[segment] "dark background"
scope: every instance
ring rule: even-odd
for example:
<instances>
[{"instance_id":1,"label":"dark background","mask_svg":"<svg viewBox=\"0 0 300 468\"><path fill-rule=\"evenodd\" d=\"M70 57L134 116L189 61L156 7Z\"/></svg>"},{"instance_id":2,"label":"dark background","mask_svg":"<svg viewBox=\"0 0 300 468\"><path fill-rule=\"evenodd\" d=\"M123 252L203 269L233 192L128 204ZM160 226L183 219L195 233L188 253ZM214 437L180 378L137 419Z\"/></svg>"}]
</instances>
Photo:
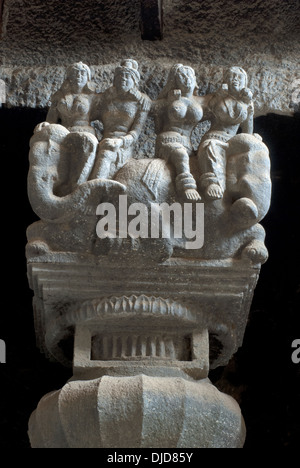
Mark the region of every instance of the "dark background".
<instances>
[{"instance_id":1,"label":"dark background","mask_svg":"<svg viewBox=\"0 0 300 468\"><path fill-rule=\"evenodd\" d=\"M268 261L262 268L252 305L243 345L226 368L221 368L211 372L210 378L220 389L232 395L240 404L247 428L246 448L298 448L300 437L300 366L292 363L292 341L300 338L299 316L300 312L299 224L300 161L299 149L300 119L298 114L294 117L271 115L255 119L255 131L261 134L271 153L273 193L270 211L262 223L267 232L266 243L270 257ZM27 199L27 180L29 141L35 125L45 119L46 111L33 109L13 109L1 108L0 112L1 190L1 266L2 304L0 312L0 338L5 340L7 348L7 364L0 364L0 448L30 448L27 432L28 419L42 397L48 392L62 387L71 375L71 370L63 368L60 364L51 363L36 349L32 307L32 293L27 283L25 253L26 229L36 218Z\"/></svg>"}]
</instances>

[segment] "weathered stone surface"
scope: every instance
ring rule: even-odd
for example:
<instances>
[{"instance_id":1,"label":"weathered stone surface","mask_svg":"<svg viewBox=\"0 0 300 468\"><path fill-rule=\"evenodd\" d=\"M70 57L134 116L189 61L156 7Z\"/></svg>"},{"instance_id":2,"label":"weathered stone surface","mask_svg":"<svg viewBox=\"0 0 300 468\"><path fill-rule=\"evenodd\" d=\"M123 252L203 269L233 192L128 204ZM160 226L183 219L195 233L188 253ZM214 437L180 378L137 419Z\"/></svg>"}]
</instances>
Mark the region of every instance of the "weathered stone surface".
<instances>
[{"instance_id":1,"label":"weathered stone surface","mask_svg":"<svg viewBox=\"0 0 300 468\"><path fill-rule=\"evenodd\" d=\"M259 268L251 266L248 261L239 261L197 262L193 259L187 260L176 259L160 265L154 264L146 270L144 265L134 264L129 268L127 260L117 269L113 262L102 257L93 260L90 256L74 256L57 254L52 256L45 256L49 263L29 263L28 270L31 288L35 291L35 324L39 347L48 355L66 365L72 365L72 356L68 355L63 342L73 337L76 325L80 325L98 323L99 330L105 329L107 333L120 332L151 335L158 328L165 333L171 326L173 331L185 330L183 336L192 336L193 331L207 329L211 337L218 345L210 359L210 368L226 364L242 343L247 318L259 272ZM188 360L177 363L176 367L198 379L205 368L199 370L199 362L193 362L191 355ZM135 373L138 366L124 360L124 368L122 372ZM100 371L102 364L85 359L86 371L92 366ZM154 365L160 367L162 362L158 361ZM116 328L116 317L120 326ZM119 263L119 255L114 261ZM146 332L144 323L148 323Z\"/></svg>"},{"instance_id":2,"label":"weathered stone surface","mask_svg":"<svg viewBox=\"0 0 300 468\"><path fill-rule=\"evenodd\" d=\"M157 100L153 101L137 89L140 77L137 61L126 60L116 69L114 84L104 92L96 93L86 65L81 64L68 68L73 72L83 71L84 82L80 89L67 77L59 91L55 95L45 123L38 125L30 143L30 168L28 178L28 194L33 208L41 220L28 228L28 261L47 252L78 252L109 256L115 249L121 254L140 254L140 261L147 261L149 254L154 258L162 260L172 257L194 257L202 259L219 259L249 257L253 263L262 263L268 258L264 244L264 229L258 224L268 211L271 193L269 152L259 135L253 135L253 108L252 93L247 87L247 76L243 69L232 68L233 74L217 92L200 97L196 93L196 81L193 69L176 63L170 70L167 83ZM159 217L164 202L172 206L175 201L181 213L187 209L184 202L190 202L191 215L200 213L201 207L191 204L204 198L205 206L205 246L200 240L200 230L196 228L196 245L185 244L192 236L178 235L175 221L164 221L164 228L170 228L169 236L160 233L155 241L149 232L148 223L153 222L156 208ZM138 203L143 203L146 231L135 236L135 248L123 239L122 229L115 224L116 235L99 234L98 216L103 206L111 205L121 224L122 212L129 215L129 206L136 207ZM141 134L148 138L144 128L149 112L154 121L157 138L153 134L154 153L144 155L137 143ZM204 119L204 115L210 115L211 125L202 138L192 131ZM102 128L98 133L92 125L94 118ZM245 133L236 135L240 126ZM193 148L199 144L197 156ZM237 90L234 82L240 79Z\"/></svg>"},{"instance_id":3,"label":"weathered stone surface","mask_svg":"<svg viewBox=\"0 0 300 468\"><path fill-rule=\"evenodd\" d=\"M198 448L242 448L245 438L245 426L237 403L230 397L221 393L207 380L192 382L179 378L173 379L140 375L135 377L113 377L105 376L100 379L81 381L69 381L62 390L46 395L41 401L36 411L32 414L29 426L29 434L32 445L38 448L162 448Z\"/></svg>"},{"instance_id":4,"label":"weathered stone surface","mask_svg":"<svg viewBox=\"0 0 300 468\"><path fill-rule=\"evenodd\" d=\"M114 0L100 1L88 0L83 3L79 1L66 0L62 3L57 0L48 0L46 4L38 0L5 0L3 24L4 38L3 50L7 52L7 58L12 64L18 55L18 61L23 59L23 63L33 63L64 60L71 50L70 60L74 62L79 59L73 56L81 50L81 59L92 63L94 57L102 58L108 50L114 55L118 37L130 39L130 47L137 47L138 42L142 45L140 54L136 55L137 50L127 50L126 55L131 53L139 60L141 55L153 54L149 58L154 59L156 54L172 45L166 57L173 58L175 52L178 58L182 58L183 51L188 53L187 60L196 52L194 59L215 61L219 64L220 57L225 65L233 63L237 57L232 55L239 52L239 58L249 54L255 50L266 57L285 57L293 51L293 38L297 39L299 32L299 10L297 0L283 3L279 0L265 1L254 0L247 3L221 0L211 3L201 4L196 0L187 3L183 0L164 0L164 15L165 41L153 49L153 44L142 43L139 30L140 8L140 1L125 0L121 4ZM27 53L22 59L14 45L22 48ZM43 47L53 51L59 46L55 53L47 56L43 52ZM123 55L125 49L120 49L117 58ZM113 40L108 43L103 40L108 36ZM193 45L189 52L189 47L193 40ZM103 42L99 49L98 42ZM222 54L226 48L226 56ZM22 8L23 15L19 15ZM86 53L93 54L87 57Z\"/></svg>"},{"instance_id":5,"label":"weathered stone surface","mask_svg":"<svg viewBox=\"0 0 300 468\"><path fill-rule=\"evenodd\" d=\"M253 134L254 103L246 72L241 67L231 67L224 73L221 88L199 97L194 69L179 63L173 65L156 100L139 90L140 70L137 60L124 58L114 71L113 85L102 91L97 91L88 66L80 62L68 67L63 83L52 98L47 120L36 127L30 143L28 193L32 207L41 220L28 227L26 250L30 285L34 292L35 326L40 348L47 356L73 368L73 378L61 391L46 396L30 420L30 436L33 447L237 447L243 446L245 435L244 424L237 404L213 388L207 380L209 369L226 364L242 343L252 297L261 266L267 259L268 253L264 243L265 231L259 223L268 212L271 195L269 151L258 134ZM147 142L146 122L149 115L153 120L153 151L145 155L138 142L142 134ZM142 428L129 429L133 418L142 421ZM92 420L97 428L92 438L82 427L93 427ZM194 129L203 121L202 138ZM50 410L52 420L45 425Z\"/></svg>"},{"instance_id":6,"label":"weathered stone surface","mask_svg":"<svg viewBox=\"0 0 300 468\"><path fill-rule=\"evenodd\" d=\"M221 0L199 4L200 1L164 0L164 41L143 41L140 36L139 24L140 14L140 1L123 0L122 5L114 0L97 1L51 0L44 2L40 0L5 0L3 19L3 38L0 45L0 75L7 83L7 103L12 106L47 107L52 93L62 83L66 66L80 60L90 64L101 89L108 87L111 81L114 65L123 57L134 57L140 64L142 72L141 89L153 98L162 86L168 70L174 63L181 61L195 68L198 83L203 94L215 89L220 79L221 68L237 64L247 70L249 77L249 86L254 93L256 116L270 112L292 114L299 104L293 100L293 93L299 86L299 36L300 12L297 0L286 2L270 0L263 2L256 0L247 3Z\"/></svg>"},{"instance_id":7,"label":"weathered stone surface","mask_svg":"<svg viewBox=\"0 0 300 468\"><path fill-rule=\"evenodd\" d=\"M298 107L298 102L295 102L295 92L299 87L300 74L298 64L298 56L295 59L287 62L272 58L268 64L262 60L262 64L258 64L259 60L254 62L242 60L238 57L234 60L242 65L248 72L250 86L254 93L255 116L264 115L268 113L276 113L291 115ZM56 91L63 81L65 73L65 66L9 66L1 65L0 70L1 78L6 82L7 106L20 106L45 108L50 106L51 95ZM159 91L165 83L168 71L175 61L171 58L164 60L163 64L159 58L150 61L141 56L139 61L141 70L141 90L147 93L152 98L156 98ZM192 65L195 70L200 94L205 94L216 89L221 82L224 62L220 62L219 66L203 62L193 63L193 58L180 57L184 64ZM95 81L100 91L106 88L112 83L115 61L102 65L91 65ZM137 50L132 49L129 54L136 58L140 55ZM81 58L76 55L75 60Z\"/></svg>"}]
</instances>

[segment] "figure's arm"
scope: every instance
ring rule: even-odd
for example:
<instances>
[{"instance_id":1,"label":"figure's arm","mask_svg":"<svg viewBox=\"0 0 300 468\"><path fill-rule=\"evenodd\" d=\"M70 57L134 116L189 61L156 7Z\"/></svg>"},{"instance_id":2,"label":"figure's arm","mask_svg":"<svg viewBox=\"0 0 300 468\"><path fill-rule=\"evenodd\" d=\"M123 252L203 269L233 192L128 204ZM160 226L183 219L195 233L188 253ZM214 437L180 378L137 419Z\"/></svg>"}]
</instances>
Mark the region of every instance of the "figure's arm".
<instances>
[{"instance_id":1,"label":"figure's arm","mask_svg":"<svg viewBox=\"0 0 300 468\"><path fill-rule=\"evenodd\" d=\"M164 114L164 110L168 103L167 99L165 98L161 98L154 101L153 100L152 106L150 112L151 117L154 119L155 129L155 133L158 134L163 130L163 124L164 120L163 116Z\"/></svg>"},{"instance_id":2,"label":"figure's arm","mask_svg":"<svg viewBox=\"0 0 300 468\"><path fill-rule=\"evenodd\" d=\"M52 97L51 100L51 104L47 114L46 121L47 122L51 124L55 124L60 123L60 114L58 110L58 104L59 100L63 97L59 89Z\"/></svg>"},{"instance_id":3,"label":"figure's arm","mask_svg":"<svg viewBox=\"0 0 300 468\"><path fill-rule=\"evenodd\" d=\"M57 109L56 103L52 103L54 104L51 104L50 108L47 114L46 121L47 122L51 124L57 124L59 121L59 113Z\"/></svg>"},{"instance_id":4,"label":"figure's arm","mask_svg":"<svg viewBox=\"0 0 300 468\"><path fill-rule=\"evenodd\" d=\"M173 102L181 99L182 93L180 89L173 89L169 91L167 96L167 100L169 104L172 104Z\"/></svg>"},{"instance_id":5,"label":"figure's arm","mask_svg":"<svg viewBox=\"0 0 300 468\"><path fill-rule=\"evenodd\" d=\"M104 97L104 93L101 93L93 95L91 103L89 120L92 122L97 120L101 121L101 112L103 105Z\"/></svg>"},{"instance_id":6,"label":"figure's arm","mask_svg":"<svg viewBox=\"0 0 300 468\"><path fill-rule=\"evenodd\" d=\"M197 96L197 101L201 106L203 109L204 110L208 109L210 106L210 102L211 100L214 96L214 94L210 93L212 94L209 94L201 96Z\"/></svg>"},{"instance_id":7,"label":"figure's arm","mask_svg":"<svg viewBox=\"0 0 300 468\"><path fill-rule=\"evenodd\" d=\"M254 128L254 110L253 95L252 91L248 88L244 88L241 92L241 97L243 101L244 102L248 105L247 112L247 117L245 121L241 124L241 129L243 133L252 134L253 134Z\"/></svg>"},{"instance_id":8,"label":"figure's arm","mask_svg":"<svg viewBox=\"0 0 300 468\"><path fill-rule=\"evenodd\" d=\"M155 116L156 115L157 115L166 104L166 100L165 98L161 98L154 101L152 101L151 110L150 108L150 113Z\"/></svg>"},{"instance_id":9,"label":"figure's arm","mask_svg":"<svg viewBox=\"0 0 300 468\"><path fill-rule=\"evenodd\" d=\"M213 93L202 96L196 96L196 98L198 105L202 108L203 112L203 117L202 119L203 121L208 120L210 119L212 110L212 105L215 99L215 94L211 94Z\"/></svg>"},{"instance_id":10,"label":"figure's arm","mask_svg":"<svg viewBox=\"0 0 300 468\"><path fill-rule=\"evenodd\" d=\"M248 113L247 118L241 125L241 129L243 133L252 134L253 134L254 128L254 106L252 101L249 105L248 109Z\"/></svg>"},{"instance_id":11,"label":"figure's arm","mask_svg":"<svg viewBox=\"0 0 300 468\"><path fill-rule=\"evenodd\" d=\"M129 130L127 135L121 138L123 141L123 147L127 148L134 144L138 139L145 125L148 116L151 109L152 102L148 96L141 94L142 98L139 101L139 108L136 114L134 121Z\"/></svg>"}]
</instances>

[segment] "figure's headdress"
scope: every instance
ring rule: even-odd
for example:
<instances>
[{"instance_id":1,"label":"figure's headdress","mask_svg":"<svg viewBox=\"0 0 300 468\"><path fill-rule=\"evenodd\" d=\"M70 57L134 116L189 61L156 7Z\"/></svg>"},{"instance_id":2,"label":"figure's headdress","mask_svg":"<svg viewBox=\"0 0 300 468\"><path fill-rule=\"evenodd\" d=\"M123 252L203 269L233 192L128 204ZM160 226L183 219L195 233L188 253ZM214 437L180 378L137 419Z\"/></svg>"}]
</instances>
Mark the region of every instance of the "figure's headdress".
<instances>
[{"instance_id":1,"label":"figure's headdress","mask_svg":"<svg viewBox=\"0 0 300 468\"><path fill-rule=\"evenodd\" d=\"M192 75L194 76L196 85L195 84L194 94L197 94L198 86L196 82L196 78L194 69L188 66L184 65L180 63L176 63L178 64L173 65L169 73L167 82L165 86L161 92L158 98L158 99L165 98L168 94L168 92L172 90L177 88L176 83L176 76L178 72L181 68L185 68L191 71Z\"/></svg>"},{"instance_id":2,"label":"figure's headdress","mask_svg":"<svg viewBox=\"0 0 300 468\"><path fill-rule=\"evenodd\" d=\"M140 74L138 70L138 64L135 60L131 59L126 59L121 62L120 66L117 67L115 71L115 75L116 75L121 72L125 71L131 74L136 86L139 84L140 78Z\"/></svg>"}]
</instances>

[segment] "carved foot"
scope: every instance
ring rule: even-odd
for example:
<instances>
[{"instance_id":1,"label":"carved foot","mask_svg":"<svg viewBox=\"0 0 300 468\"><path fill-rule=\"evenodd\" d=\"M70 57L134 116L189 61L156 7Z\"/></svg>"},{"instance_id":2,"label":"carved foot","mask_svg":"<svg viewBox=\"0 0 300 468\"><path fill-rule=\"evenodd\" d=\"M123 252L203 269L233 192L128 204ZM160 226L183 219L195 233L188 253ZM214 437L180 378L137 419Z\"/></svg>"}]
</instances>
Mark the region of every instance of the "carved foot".
<instances>
[{"instance_id":1,"label":"carved foot","mask_svg":"<svg viewBox=\"0 0 300 468\"><path fill-rule=\"evenodd\" d=\"M258 211L257 207L254 202L250 199L245 197L237 200L232 204L231 208L231 212L234 217L237 218L238 223L243 225L244 224L248 225L246 224L252 223L256 221L258 217Z\"/></svg>"},{"instance_id":2,"label":"carved foot","mask_svg":"<svg viewBox=\"0 0 300 468\"><path fill-rule=\"evenodd\" d=\"M201 197L197 191L198 190L192 189L188 189L184 191L185 197L188 201L201 201Z\"/></svg>"},{"instance_id":3,"label":"carved foot","mask_svg":"<svg viewBox=\"0 0 300 468\"><path fill-rule=\"evenodd\" d=\"M219 185L217 184L210 184L207 188L205 192L206 197L212 200L222 199L223 195L223 191Z\"/></svg>"},{"instance_id":4,"label":"carved foot","mask_svg":"<svg viewBox=\"0 0 300 468\"><path fill-rule=\"evenodd\" d=\"M187 200L190 201L197 201L201 200L201 198L197 190L197 186L194 178L192 174L190 173L185 172L178 175L177 174L176 181L176 186L177 192Z\"/></svg>"},{"instance_id":5,"label":"carved foot","mask_svg":"<svg viewBox=\"0 0 300 468\"><path fill-rule=\"evenodd\" d=\"M266 262L268 258L268 251L263 242L258 240L253 240L245 247L242 253L242 258L248 258L254 263L260 263L262 264Z\"/></svg>"}]
</instances>

